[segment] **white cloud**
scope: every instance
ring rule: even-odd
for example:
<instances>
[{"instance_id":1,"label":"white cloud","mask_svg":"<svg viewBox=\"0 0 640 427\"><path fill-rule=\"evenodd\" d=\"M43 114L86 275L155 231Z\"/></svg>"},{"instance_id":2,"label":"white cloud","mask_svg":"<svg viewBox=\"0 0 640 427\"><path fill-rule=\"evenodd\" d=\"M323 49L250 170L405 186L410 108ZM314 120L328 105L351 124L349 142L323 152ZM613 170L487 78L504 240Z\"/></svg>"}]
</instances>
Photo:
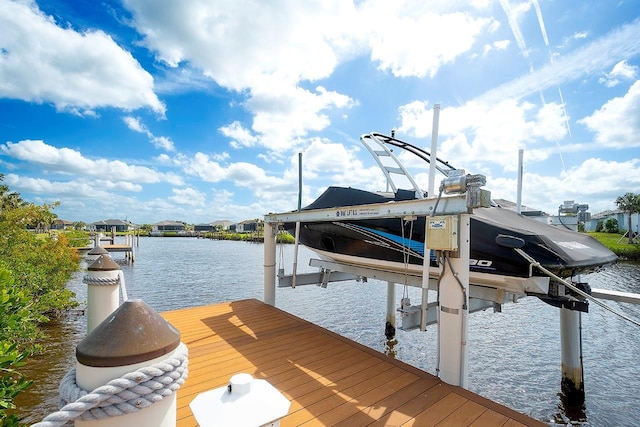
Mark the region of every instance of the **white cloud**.
<instances>
[{"instance_id":1,"label":"white cloud","mask_svg":"<svg viewBox=\"0 0 640 427\"><path fill-rule=\"evenodd\" d=\"M490 44L485 44L484 49L484 54L486 54L493 50L503 51L507 49L510 44L510 40L500 40L494 42Z\"/></svg>"},{"instance_id":2,"label":"white cloud","mask_svg":"<svg viewBox=\"0 0 640 427\"><path fill-rule=\"evenodd\" d=\"M185 206L190 206L201 207L205 205L205 194L193 188L183 188L181 189L176 188L172 189L173 195L167 199L178 205Z\"/></svg>"},{"instance_id":3,"label":"white cloud","mask_svg":"<svg viewBox=\"0 0 640 427\"><path fill-rule=\"evenodd\" d=\"M254 115L251 130L234 122L219 129L231 138L234 148L262 145L274 151L282 151L298 145L295 139L330 126L333 111L351 108L356 102L346 95L319 86L314 90L307 89L303 82L313 82L329 77L338 65L352 58L369 54L382 70L390 70L395 76L417 76L434 75L441 66L469 51L483 31L495 31L496 21L492 18L473 17L469 12L469 6L447 2L422 2L418 1L390 2L374 0L353 3L340 0L295 2L279 1L264 3L246 0L211 3L193 0L165 4L161 9L152 0L126 0L125 5L132 11L134 27L144 36L143 42L165 65L187 71L178 75L187 79L192 70L199 70L223 87L244 94L247 100L243 105ZM487 9L487 1L475 1L473 7Z\"/></svg>"},{"instance_id":4,"label":"white cloud","mask_svg":"<svg viewBox=\"0 0 640 427\"><path fill-rule=\"evenodd\" d=\"M235 121L230 124L222 127L219 130L221 133L232 140L230 144L234 148L251 147L256 145L258 141L258 138L245 128L242 125L239 121Z\"/></svg>"},{"instance_id":5,"label":"white cloud","mask_svg":"<svg viewBox=\"0 0 640 427\"><path fill-rule=\"evenodd\" d=\"M118 46L110 36L99 30L80 33L57 25L53 17L45 16L33 1L18 2L2 0L0 4L0 44L2 48L2 60L0 64L0 96L32 102L55 104L57 109L85 115L95 115L95 109L109 107L131 110L147 107L163 115L166 109L153 90L153 77L140 66L129 52Z\"/></svg>"},{"instance_id":6,"label":"white cloud","mask_svg":"<svg viewBox=\"0 0 640 427\"><path fill-rule=\"evenodd\" d=\"M182 179L174 174L165 174L149 168L135 165L129 165L122 161L102 159L94 160L85 157L78 151L67 148L58 148L47 144L40 140L24 140L17 143L8 142L0 146L0 151L9 156L38 166L45 172L58 173L64 175L75 174L83 177L101 179L105 176L124 181L143 183L151 183L166 182L177 185L182 185Z\"/></svg>"},{"instance_id":7,"label":"white cloud","mask_svg":"<svg viewBox=\"0 0 640 427\"><path fill-rule=\"evenodd\" d=\"M610 74L611 76L620 77L631 80L635 78L638 72L638 67L636 66L629 65L626 60L624 60L617 63L613 68Z\"/></svg>"},{"instance_id":8,"label":"white cloud","mask_svg":"<svg viewBox=\"0 0 640 427\"><path fill-rule=\"evenodd\" d=\"M478 171L485 165L498 165L507 171L515 170L518 149L527 147L530 160L544 160L549 154L549 150L544 150L545 144L562 138L567 135L562 107L554 103L546 104L539 108L530 103L513 100L506 100L492 105L470 102L460 107L450 107L442 109L439 122L439 135L440 145L438 157L450 161L454 166L472 168ZM399 108L401 123L398 132L424 138L430 135L432 130L433 116L432 110L427 108L427 102L415 101Z\"/></svg>"},{"instance_id":9,"label":"white cloud","mask_svg":"<svg viewBox=\"0 0 640 427\"><path fill-rule=\"evenodd\" d=\"M638 67L636 66L629 65L626 60L624 60L617 63L609 73L599 79L599 82L604 84L608 87L612 87L616 86L621 83L621 79L626 80L631 80L635 79L638 73Z\"/></svg>"},{"instance_id":10,"label":"white cloud","mask_svg":"<svg viewBox=\"0 0 640 427\"><path fill-rule=\"evenodd\" d=\"M143 43L158 55L158 59L172 67L177 67L188 62L221 85L230 89L240 91L252 87L266 77L293 83L302 80L316 80L329 76L341 55L348 55L353 48L351 38L357 24L354 7L351 3L337 0L300 2L274 1L266 3L245 0L212 3L196 0L187 0L177 3L169 2L160 7L153 0L126 0L125 4L133 13L134 24L139 32L144 35Z\"/></svg>"},{"instance_id":11,"label":"white cloud","mask_svg":"<svg viewBox=\"0 0 640 427\"><path fill-rule=\"evenodd\" d=\"M175 151L175 147L172 141L168 137L160 136L161 137L156 136L142 123L140 118L131 116L127 116L122 119L128 127L132 130L136 132L145 134L149 139L152 144L157 148L172 152Z\"/></svg>"},{"instance_id":12,"label":"white cloud","mask_svg":"<svg viewBox=\"0 0 640 427\"><path fill-rule=\"evenodd\" d=\"M596 213L613 207L615 198L633 188L640 186L640 159L635 159L623 162L613 161L607 161L597 158L591 158L561 174L555 177L533 175L525 177L526 186L524 194L530 193L536 196L535 203L546 206L549 213L555 213L560 203L565 200L574 200L579 203L586 203L590 205L590 211ZM555 212L548 199L548 194L554 194Z\"/></svg>"},{"instance_id":13,"label":"white cloud","mask_svg":"<svg viewBox=\"0 0 640 427\"><path fill-rule=\"evenodd\" d=\"M585 125L588 129L596 134L594 140L603 147L623 149L623 148L640 147L640 139L637 137L640 132L640 79L633 84L625 95L621 97L617 97L610 100L598 110L591 115L578 121L579 124Z\"/></svg>"},{"instance_id":14,"label":"white cloud","mask_svg":"<svg viewBox=\"0 0 640 427\"><path fill-rule=\"evenodd\" d=\"M253 97L247 102L247 106L255 114L252 127L254 131L262 136L258 139L259 144L276 151L285 150L294 146L295 138L305 136L310 131L321 131L330 125L330 118L323 112L332 109L351 108L354 104L353 100L347 96L332 91L328 91L322 87L317 87L314 93L298 87L278 87L270 86L253 89Z\"/></svg>"},{"instance_id":15,"label":"white cloud","mask_svg":"<svg viewBox=\"0 0 640 427\"><path fill-rule=\"evenodd\" d=\"M374 0L363 3L361 20L367 23L372 60L377 63L380 70L390 70L396 77L413 77L435 76L441 66L452 62L462 54L469 51L482 31L491 27L493 19L475 17L460 11L443 11L429 2L391 2Z\"/></svg>"},{"instance_id":16,"label":"white cloud","mask_svg":"<svg viewBox=\"0 0 640 427\"><path fill-rule=\"evenodd\" d=\"M228 181L237 186L249 188L256 193L260 192L265 189L271 190L292 185L287 183L280 178L272 176L268 176L264 170L253 164L245 162L232 163L228 165L224 166L216 161L212 160L210 156L200 152L195 154L191 160L186 160L183 166L186 173L200 178L206 182L217 183L223 181Z\"/></svg>"}]
</instances>

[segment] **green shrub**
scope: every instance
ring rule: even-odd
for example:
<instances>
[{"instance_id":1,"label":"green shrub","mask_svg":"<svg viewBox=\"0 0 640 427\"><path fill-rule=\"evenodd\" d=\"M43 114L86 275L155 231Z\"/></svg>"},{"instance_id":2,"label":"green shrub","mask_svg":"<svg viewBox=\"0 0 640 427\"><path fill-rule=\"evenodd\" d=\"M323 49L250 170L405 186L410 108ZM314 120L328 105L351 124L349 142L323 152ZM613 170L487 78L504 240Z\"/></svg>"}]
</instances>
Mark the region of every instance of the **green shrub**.
<instances>
[{"instance_id":1,"label":"green shrub","mask_svg":"<svg viewBox=\"0 0 640 427\"><path fill-rule=\"evenodd\" d=\"M618 224L617 219L613 218L608 218L605 223L605 231L608 233L618 233Z\"/></svg>"},{"instance_id":2,"label":"green shrub","mask_svg":"<svg viewBox=\"0 0 640 427\"><path fill-rule=\"evenodd\" d=\"M15 369L22 366L28 355L38 348L34 343L41 334L39 330L36 317L31 315L30 306L30 300L25 293L14 288L14 281L7 269L0 269L0 426L18 425L19 420L15 415L6 413L10 410L15 409L14 398L32 384Z\"/></svg>"},{"instance_id":3,"label":"green shrub","mask_svg":"<svg viewBox=\"0 0 640 427\"><path fill-rule=\"evenodd\" d=\"M89 235L85 232L81 230L71 230L60 233L65 235L69 243L69 247L79 248L88 246L91 242Z\"/></svg>"}]
</instances>

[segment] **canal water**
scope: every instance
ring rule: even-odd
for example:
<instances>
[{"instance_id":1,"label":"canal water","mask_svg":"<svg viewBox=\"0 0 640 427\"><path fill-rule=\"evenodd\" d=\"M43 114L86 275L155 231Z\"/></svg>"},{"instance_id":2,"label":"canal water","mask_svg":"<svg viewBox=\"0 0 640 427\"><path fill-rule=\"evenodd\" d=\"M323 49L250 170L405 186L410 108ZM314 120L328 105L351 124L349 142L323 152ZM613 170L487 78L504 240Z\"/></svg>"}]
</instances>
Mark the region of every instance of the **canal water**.
<instances>
[{"instance_id":1,"label":"canal water","mask_svg":"<svg viewBox=\"0 0 640 427\"><path fill-rule=\"evenodd\" d=\"M640 329L594 304L582 317L586 404L582 410L566 411L559 395L561 370L559 311L531 296L516 303L504 304L500 314L490 310L469 315L469 387L472 391L547 423L589 426L637 426L640 419L640 373L638 366L640 351ZM112 256L121 265L129 298L140 298L159 312L174 309L250 298L263 299L263 244L184 238L141 238L136 250L135 264L128 264L121 253ZM435 326L428 327L426 332L398 331L395 342L388 342L384 335L386 303L386 282L371 280L367 282L345 282L329 284L326 289L316 286L276 289L276 306L360 343L434 374L437 361L437 335ZM26 424L36 422L57 409L57 389L60 379L75 362L74 350L86 331L86 315L81 311L70 313L62 323L49 326L50 340L44 355L30 360L23 371L36 383L16 401ZM593 287L640 293L640 265L620 263L603 271L581 277ZM293 245L278 246L278 263L290 274L293 258ZM81 304L86 300L86 286L81 282L85 271L77 272L67 286L76 293ZM640 306L607 302L611 306L633 318L640 319ZM301 246L298 263L298 271L315 271L307 262L314 254ZM416 304L421 300L418 289L408 289L409 295ZM396 291L398 298L403 294L403 287L398 285Z\"/></svg>"}]
</instances>

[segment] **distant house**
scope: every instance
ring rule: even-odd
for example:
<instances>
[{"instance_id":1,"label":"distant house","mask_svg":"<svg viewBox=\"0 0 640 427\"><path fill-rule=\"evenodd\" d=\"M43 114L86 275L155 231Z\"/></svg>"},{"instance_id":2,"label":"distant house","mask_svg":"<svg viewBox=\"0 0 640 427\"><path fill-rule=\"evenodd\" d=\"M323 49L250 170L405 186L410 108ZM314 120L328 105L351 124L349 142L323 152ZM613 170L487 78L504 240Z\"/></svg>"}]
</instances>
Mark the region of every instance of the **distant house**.
<instances>
[{"instance_id":1,"label":"distant house","mask_svg":"<svg viewBox=\"0 0 640 427\"><path fill-rule=\"evenodd\" d=\"M628 231L628 214L617 209L615 210L608 210L592 215L589 221L585 222L585 231L595 231L597 226L598 222L602 221L603 225L608 219L612 218L617 221L619 230ZM631 215L632 222L631 226L633 232L640 232L640 214L635 213Z\"/></svg>"},{"instance_id":2,"label":"distant house","mask_svg":"<svg viewBox=\"0 0 640 427\"><path fill-rule=\"evenodd\" d=\"M170 220L165 220L152 225L152 230L151 235L161 235L165 232L175 232L180 235L186 233L186 227L184 223Z\"/></svg>"},{"instance_id":3,"label":"distant house","mask_svg":"<svg viewBox=\"0 0 640 427\"><path fill-rule=\"evenodd\" d=\"M219 230L230 230L230 226L234 224L232 221L223 220L220 220L209 223L203 223L194 225L194 232L209 232Z\"/></svg>"},{"instance_id":4,"label":"distant house","mask_svg":"<svg viewBox=\"0 0 640 427\"><path fill-rule=\"evenodd\" d=\"M108 220L99 221L91 223L86 226L87 230L91 232L110 232L115 228L115 232L124 232L129 231L135 228L133 224L127 221L116 219L106 219Z\"/></svg>"},{"instance_id":5,"label":"distant house","mask_svg":"<svg viewBox=\"0 0 640 427\"><path fill-rule=\"evenodd\" d=\"M56 219L53 223L50 228L52 230L68 230L73 229L73 222L61 219Z\"/></svg>"},{"instance_id":6,"label":"distant house","mask_svg":"<svg viewBox=\"0 0 640 427\"><path fill-rule=\"evenodd\" d=\"M246 220L239 223L235 224L235 231L239 233L253 232L257 231L262 227L263 221L261 220ZM233 225L229 228L233 230Z\"/></svg>"},{"instance_id":7,"label":"distant house","mask_svg":"<svg viewBox=\"0 0 640 427\"><path fill-rule=\"evenodd\" d=\"M214 221L212 224L222 230L229 230L230 228L234 223L234 222L226 220L217 220L219 221Z\"/></svg>"},{"instance_id":8,"label":"distant house","mask_svg":"<svg viewBox=\"0 0 640 427\"><path fill-rule=\"evenodd\" d=\"M210 232L215 231L215 227L214 223L202 223L200 224L195 224L194 227L194 231L197 232Z\"/></svg>"}]
</instances>

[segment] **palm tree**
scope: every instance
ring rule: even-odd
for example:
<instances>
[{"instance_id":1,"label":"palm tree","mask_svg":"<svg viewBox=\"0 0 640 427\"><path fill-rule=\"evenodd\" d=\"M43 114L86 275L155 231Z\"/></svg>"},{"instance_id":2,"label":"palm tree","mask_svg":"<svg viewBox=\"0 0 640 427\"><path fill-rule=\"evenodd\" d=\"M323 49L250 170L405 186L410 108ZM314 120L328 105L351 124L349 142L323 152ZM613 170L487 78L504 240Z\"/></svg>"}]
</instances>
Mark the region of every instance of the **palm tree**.
<instances>
[{"instance_id":1,"label":"palm tree","mask_svg":"<svg viewBox=\"0 0 640 427\"><path fill-rule=\"evenodd\" d=\"M629 244L633 244L632 217L632 213L640 213L640 194L639 194L629 192L624 195L616 198L615 202L618 208L623 212L628 214L628 240Z\"/></svg>"},{"instance_id":2,"label":"palm tree","mask_svg":"<svg viewBox=\"0 0 640 427\"><path fill-rule=\"evenodd\" d=\"M7 185L2 184L0 187L0 214L7 211L11 210L24 205L25 203L21 198L19 193L10 190ZM0 183L4 178L4 174L0 173Z\"/></svg>"}]
</instances>

